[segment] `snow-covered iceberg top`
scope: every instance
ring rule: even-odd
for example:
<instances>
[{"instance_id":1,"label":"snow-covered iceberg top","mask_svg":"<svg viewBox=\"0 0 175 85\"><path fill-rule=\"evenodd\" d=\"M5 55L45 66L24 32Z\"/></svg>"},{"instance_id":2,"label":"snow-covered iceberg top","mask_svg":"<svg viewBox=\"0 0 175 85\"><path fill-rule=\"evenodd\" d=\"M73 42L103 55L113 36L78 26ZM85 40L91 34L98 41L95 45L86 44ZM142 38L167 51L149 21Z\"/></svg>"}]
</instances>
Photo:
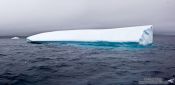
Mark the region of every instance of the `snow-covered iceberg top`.
<instances>
[{"instance_id":1,"label":"snow-covered iceberg top","mask_svg":"<svg viewBox=\"0 0 175 85\"><path fill-rule=\"evenodd\" d=\"M77 30L72 30L58 31L48 32L42 33L27 37L27 41L29 42L33 42L50 41L75 41L92 42L104 41L109 42L135 42L142 45L147 45L153 43L153 29L152 25L148 25L146 26L142 26L130 27L122 28L104 29L95 29Z\"/></svg>"}]
</instances>

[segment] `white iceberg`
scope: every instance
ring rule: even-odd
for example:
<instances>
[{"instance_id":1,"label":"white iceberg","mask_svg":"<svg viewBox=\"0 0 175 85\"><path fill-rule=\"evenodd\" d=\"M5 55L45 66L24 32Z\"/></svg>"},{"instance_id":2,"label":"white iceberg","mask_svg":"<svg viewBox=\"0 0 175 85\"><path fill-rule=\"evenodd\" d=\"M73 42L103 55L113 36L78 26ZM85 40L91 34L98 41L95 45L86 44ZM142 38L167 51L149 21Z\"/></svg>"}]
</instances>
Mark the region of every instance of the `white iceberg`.
<instances>
[{"instance_id":1,"label":"white iceberg","mask_svg":"<svg viewBox=\"0 0 175 85\"><path fill-rule=\"evenodd\" d=\"M18 37L13 37L10 39L21 39Z\"/></svg>"},{"instance_id":2,"label":"white iceberg","mask_svg":"<svg viewBox=\"0 0 175 85\"><path fill-rule=\"evenodd\" d=\"M58 31L48 32L42 33L27 37L27 41L29 42L33 42L50 41L75 41L92 42L104 41L109 42L135 42L142 45L147 45L153 43L153 29L152 25L148 25L146 26L142 26L130 27L122 28L104 29L94 29L78 30L74 30Z\"/></svg>"}]
</instances>

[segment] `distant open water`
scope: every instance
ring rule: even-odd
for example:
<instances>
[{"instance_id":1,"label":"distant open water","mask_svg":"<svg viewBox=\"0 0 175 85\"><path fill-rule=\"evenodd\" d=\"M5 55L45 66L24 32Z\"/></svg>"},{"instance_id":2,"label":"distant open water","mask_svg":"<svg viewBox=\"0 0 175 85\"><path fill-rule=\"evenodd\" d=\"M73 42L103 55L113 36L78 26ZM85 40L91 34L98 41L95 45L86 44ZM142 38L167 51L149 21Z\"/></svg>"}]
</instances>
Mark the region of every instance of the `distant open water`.
<instances>
[{"instance_id":1,"label":"distant open water","mask_svg":"<svg viewBox=\"0 0 175 85\"><path fill-rule=\"evenodd\" d=\"M13 40L6 38L0 39L0 85L138 85L138 82L146 78L162 78L166 80L170 77L175 74L175 36L154 36L154 45L143 47L145 46L140 46L133 44L125 44L105 43L101 42L101 43L70 43L65 42L55 43L36 44L26 43L25 39Z\"/></svg>"}]
</instances>

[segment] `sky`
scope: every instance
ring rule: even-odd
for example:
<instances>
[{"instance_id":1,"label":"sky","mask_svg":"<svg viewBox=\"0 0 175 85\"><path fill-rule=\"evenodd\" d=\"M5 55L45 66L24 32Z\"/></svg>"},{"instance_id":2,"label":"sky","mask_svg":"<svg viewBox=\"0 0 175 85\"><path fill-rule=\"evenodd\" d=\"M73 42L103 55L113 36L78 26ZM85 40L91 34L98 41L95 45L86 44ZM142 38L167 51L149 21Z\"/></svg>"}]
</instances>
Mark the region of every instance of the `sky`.
<instances>
[{"instance_id":1,"label":"sky","mask_svg":"<svg viewBox=\"0 0 175 85\"><path fill-rule=\"evenodd\" d=\"M153 25L155 33L160 34L162 33L175 34L175 0L0 0L0 36L7 36L11 35L22 36L27 36L42 32L50 31L74 29L105 29L122 27L126 27L144 25Z\"/></svg>"}]
</instances>

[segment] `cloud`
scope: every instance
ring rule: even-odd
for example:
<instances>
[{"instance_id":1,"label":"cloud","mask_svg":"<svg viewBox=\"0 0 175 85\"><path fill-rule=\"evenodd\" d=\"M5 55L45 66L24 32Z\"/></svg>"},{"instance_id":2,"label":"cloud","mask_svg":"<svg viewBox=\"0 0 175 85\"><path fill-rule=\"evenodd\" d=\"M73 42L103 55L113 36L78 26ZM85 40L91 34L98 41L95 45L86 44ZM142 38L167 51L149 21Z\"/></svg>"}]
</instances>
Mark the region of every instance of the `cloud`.
<instances>
[{"instance_id":1,"label":"cloud","mask_svg":"<svg viewBox=\"0 0 175 85\"><path fill-rule=\"evenodd\" d=\"M166 32L169 31L175 31L174 29L175 25L173 23L175 22L175 18L173 14L175 13L174 8L175 1L171 0L51 0L53 1L47 0L0 0L0 35L30 35L38 32L58 30L71 29L85 29L89 28L93 29L98 28L106 28L123 27L139 25L144 25L153 24L155 29L158 34L159 32L160 31Z\"/></svg>"}]
</instances>

